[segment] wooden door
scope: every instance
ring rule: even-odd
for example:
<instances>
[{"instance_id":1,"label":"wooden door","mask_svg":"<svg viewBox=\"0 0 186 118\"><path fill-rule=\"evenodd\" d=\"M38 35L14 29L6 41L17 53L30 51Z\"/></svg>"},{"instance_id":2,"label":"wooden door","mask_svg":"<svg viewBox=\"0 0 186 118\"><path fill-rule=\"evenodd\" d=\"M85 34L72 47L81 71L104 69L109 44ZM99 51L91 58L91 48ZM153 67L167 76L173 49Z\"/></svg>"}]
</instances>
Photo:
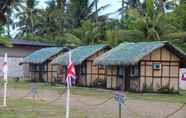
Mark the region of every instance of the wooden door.
<instances>
[{"instance_id":1,"label":"wooden door","mask_svg":"<svg viewBox=\"0 0 186 118\"><path fill-rule=\"evenodd\" d=\"M125 70L124 66L118 66L117 77L117 87L118 89L123 90L125 89Z\"/></svg>"},{"instance_id":2,"label":"wooden door","mask_svg":"<svg viewBox=\"0 0 186 118\"><path fill-rule=\"evenodd\" d=\"M125 91L128 91L130 88L130 68L131 67L127 66L125 68Z\"/></svg>"}]
</instances>

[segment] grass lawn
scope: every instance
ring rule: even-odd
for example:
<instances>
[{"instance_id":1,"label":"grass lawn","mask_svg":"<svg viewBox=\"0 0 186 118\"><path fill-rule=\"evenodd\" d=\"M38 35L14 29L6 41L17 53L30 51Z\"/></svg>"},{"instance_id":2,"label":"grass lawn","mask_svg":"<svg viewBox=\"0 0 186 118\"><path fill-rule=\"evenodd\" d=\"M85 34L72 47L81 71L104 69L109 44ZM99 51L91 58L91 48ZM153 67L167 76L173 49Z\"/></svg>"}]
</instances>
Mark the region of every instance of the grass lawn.
<instances>
[{"instance_id":1,"label":"grass lawn","mask_svg":"<svg viewBox=\"0 0 186 118\"><path fill-rule=\"evenodd\" d=\"M180 103L186 103L186 91L180 91L180 94L166 94L148 93L142 93L144 94L130 92L126 92L127 98L129 99L146 100L158 101ZM74 87L71 89L71 93L75 95L87 96L104 97L108 97L112 95L112 91L108 90L98 89L92 88L78 87ZM11 88L20 89L29 89L30 87L30 83L26 81L21 81L17 82L13 81L9 81L9 85L7 85ZM57 91L59 92L64 90L64 86L62 85L50 86L49 84L45 83L37 83L38 85L39 90L52 90Z\"/></svg>"},{"instance_id":2,"label":"grass lawn","mask_svg":"<svg viewBox=\"0 0 186 118\"><path fill-rule=\"evenodd\" d=\"M1 107L0 110L0 118L64 118L65 114L65 111L64 106L62 106L48 105L41 101L24 100L18 101L14 98L10 98L9 96L8 101L8 107L5 108ZM87 115L85 111L82 111L78 109L72 109L71 107L71 111L70 118L85 118L86 114ZM102 118L103 113L95 113L94 116L98 118ZM106 114L105 118L113 118L112 114Z\"/></svg>"},{"instance_id":3,"label":"grass lawn","mask_svg":"<svg viewBox=\"0 0 186 118\"><path fill-rule=\"evenodd\" d=\"M127 92L127 95L130 100L130 98L133 99L143 100L158 101L164 102L179 103L186 103L186 91L182 91L184 90L180 91L180 94L167 94L151 93L145 93L141 94L137 93Z\"/></svg>"},{"instance_id":4,"label":"grass lawn","mask_svg":"<svg viewBox=\"0 0 186 118\"><path fill-rule=\"evenodd\" d=\"M11 96L12 97L8 97L8 107L4 108L0 107L0 118L64 118L65 112L65 106L63 105L55 105L47 104L47 101L38 100L36 101L29 99L25 99L19 100ZM158 101L176 103L186 103L186 91L181 91L180 94L164 94L148 93L144 93L142 94L138 93L126 92L127 98L127 99L131 100L139 100ZM71 89L71 93L75 95L86 96L99 98L103 99L107 98L112 95L112 91L108 90L98 89L92 88L74 87ZM17 82L13 81L9 81L8 87L11 88L19 90L26 90L30 89L30 83L25 81L21 81ZM48 84L42 83L38 83L37 82L39 91L48 90L55 91L59 92L64 90L64 86L63 85L51 86ZM116 117L116 115L114 111L113 113L109 112L103 113L98 110L99 111L91 111L91 115L87 118L112 118ZM89 114L85 110L87 109L77 109L71 108L71 114L70 118L86 118L87 114ZM2 98L0 98L0 101L2 101Z\"/></svg>"},{"instance_id":5,"label":"grass lawn","mask_svg":"<svg viewBox=\"0 0 186 118\"><path fill-rule=\"evenodd\" d=\"M108 90L98 89L94 88L78 87L72 87L71 89L71 93L74 95L89 96L95 96L104 97L108 97L112 95L112 91ZM46 83L37 83L37 86L40 91L44 90L48 90L60 92L64 91L65 87L64 85L60 85L52 86L50 84ZM16 82L11 80L10 82L9 80L8 87L11 88L17 89L21 89L25 90L30 89L31 85L31 83L26 81L22 81Z\"/></svg>"}]
</instances>

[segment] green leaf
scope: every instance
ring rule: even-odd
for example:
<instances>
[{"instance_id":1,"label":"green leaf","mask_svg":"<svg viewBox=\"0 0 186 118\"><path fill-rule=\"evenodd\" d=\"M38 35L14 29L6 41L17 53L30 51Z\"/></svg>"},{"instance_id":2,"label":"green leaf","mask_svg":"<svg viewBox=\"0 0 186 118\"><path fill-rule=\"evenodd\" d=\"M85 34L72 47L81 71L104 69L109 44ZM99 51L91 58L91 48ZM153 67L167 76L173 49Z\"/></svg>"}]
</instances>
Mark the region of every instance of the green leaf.
<instances>
[{"instance_id":1,"label":"green leaf","mask_svg":"<svg viewBox=\"0 0 186 118\"><path fill-rule=\"evenodd\" d=\"M9 39L5 37L1 37L0 35L0 44L6 47L12 47L12 45L9 40Z\"/></svg>"}]
</instances>

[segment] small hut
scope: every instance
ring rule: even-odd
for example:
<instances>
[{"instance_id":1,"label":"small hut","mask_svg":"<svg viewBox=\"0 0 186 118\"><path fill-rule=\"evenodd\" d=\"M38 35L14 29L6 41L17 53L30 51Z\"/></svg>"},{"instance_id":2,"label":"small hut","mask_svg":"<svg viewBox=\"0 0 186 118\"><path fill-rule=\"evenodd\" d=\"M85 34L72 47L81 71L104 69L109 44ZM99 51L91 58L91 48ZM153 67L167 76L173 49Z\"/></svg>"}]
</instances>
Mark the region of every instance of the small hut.
<instances>
[{"instance_id":1,"label":"small hut","mask_svg":"<svg viewBox=\"0 0 186 118\"><path fill-rule=\"evenodd\" d=\"M150 42L128 43L123 43L102 55L95 60L95 64L99 64L107 66L106 70L107 76L106 74L107 82L107 88L114 89L132 90L137 91L143 91L147 90L154 91L159 91L165 89L171 90L175 90L175 91L179 90L179 69L185 62L186 58L183 52L169 43L167 42L161 42L157 41L155 42Z\"/></svg>"},{"instance_id":2,"label":"small hut","mask_svg":"<svg viewBox=\"0 0 186 118\"><path fill-rule=\"evenodd\" d=\"M111 48L107 45L104 45L100 44L98 45L94 45L82 46L71 50L72 58L72 62L73 62L75 66L77 79L76 83L81 86L96 86L95 83L95 81L103 80L103 81L105 80L104 76L105 72L104 66L94 65L93 64L93 60L94 62L95 58L101 55L110 49ZM65 77L66 71L61 71L64 70L65 70L68 64L68 57L69 59L68 53L63 54L65 55L61 55L56 58L51 62L56 65L61 65L61 69L63 69L59 72L63 72L61 74L61 79L64 83L65 81Z\"/></svg>"},{"instance_id":3,"label":"small hut","mask_svg":"<svg viewBox=\"0 0 186 118\"><path fill-rule=\"evenodd\" d=\"M56 57L60 54L63 54L68 51L68 48L62 47L50 47L48 48L43 48L34 52L33 53L29 55L24 58L22 63L20 64L27 64L29 65L30 79L33 81L39 81L50 82L54 82L55 77L53 76L57 76L58 70L57 68L53 68L52 64L50 62Z\"/></svg>"}]
</instances>

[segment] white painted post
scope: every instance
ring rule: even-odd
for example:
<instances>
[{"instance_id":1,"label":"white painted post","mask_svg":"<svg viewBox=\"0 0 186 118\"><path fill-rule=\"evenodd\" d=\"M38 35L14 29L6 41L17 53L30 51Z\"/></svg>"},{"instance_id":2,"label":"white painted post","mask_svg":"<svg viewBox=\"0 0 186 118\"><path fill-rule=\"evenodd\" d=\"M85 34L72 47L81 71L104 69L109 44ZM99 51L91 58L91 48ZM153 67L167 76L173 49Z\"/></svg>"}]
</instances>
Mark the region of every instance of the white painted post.
<instances>
[{"instance_id":1,"label":"white painted post","mask_svg":"<svg viewBox=\"0 0 186 118\"><path fill-rule=\"evenodd\" d=\"M70 106L70 91L69 82L67 82L67 87L66 100L66 118L69 118ZM67 81L69 81L68 79Z\"/></svg>"},{"instance_id":2,"label":"white painted post","mask_svg":"<svg viewBox=\"0 0 186 118\"><path fill-rule=\"evenodd\" d=\"M70 108L70 90L71 82L71 78L68 78L68 74L67 72L66 84L67 82L67 87L66 100L66 118L69 118ZM71 61L71 51L69 51L69 64L73 63Z\"/></svg>"},{"instance_id":3,"label":"white painted post","mask_svg":"<svg viewBox=\"0 0 186 118\"><path fill-rule=\"evenodd\" d=\"M7 65L7 53L5 53L4 60L3 68L4 78L4 93L3 106L6 107L7 105L7 80L8 82L7 75L8 68Z\"/></svg>"}]
</instances>

